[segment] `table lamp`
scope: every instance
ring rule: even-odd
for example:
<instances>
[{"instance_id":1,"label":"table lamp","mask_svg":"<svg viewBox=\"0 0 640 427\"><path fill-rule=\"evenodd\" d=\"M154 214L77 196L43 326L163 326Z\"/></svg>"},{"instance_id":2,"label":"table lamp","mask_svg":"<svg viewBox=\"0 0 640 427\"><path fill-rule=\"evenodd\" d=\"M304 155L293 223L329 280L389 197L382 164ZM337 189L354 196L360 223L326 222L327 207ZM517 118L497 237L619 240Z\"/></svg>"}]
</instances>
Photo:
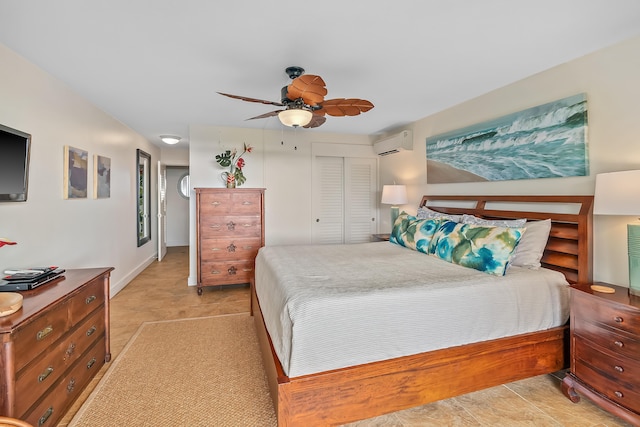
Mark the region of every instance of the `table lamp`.
<instances>
[{"instance_id":1,"label":"table lamp","mask_svg":"<svg viewBox=\"0 0 640 427\"><path fill-rule=\"evenodd\" d=\"M594 195L594 215L617 215L640 216L640 170L605 173L596 175L596 179ZM640 223L627 225L629 272L629 292L633 295L640 295Z\"/></svg>"},{"instance_id":2,"label":"table lamp","mask_svg":"<svg viewBox=\"0 0 640 427\"><path fill-rule=\"evenodd\" d=\"M408 202L407 198L406 185L384 185L382 193L381 202L383 204L391 204L391 226L393 229L393 225L399 214L399 209L398 205L406 204Z\"/></svg>"}]
</instances>

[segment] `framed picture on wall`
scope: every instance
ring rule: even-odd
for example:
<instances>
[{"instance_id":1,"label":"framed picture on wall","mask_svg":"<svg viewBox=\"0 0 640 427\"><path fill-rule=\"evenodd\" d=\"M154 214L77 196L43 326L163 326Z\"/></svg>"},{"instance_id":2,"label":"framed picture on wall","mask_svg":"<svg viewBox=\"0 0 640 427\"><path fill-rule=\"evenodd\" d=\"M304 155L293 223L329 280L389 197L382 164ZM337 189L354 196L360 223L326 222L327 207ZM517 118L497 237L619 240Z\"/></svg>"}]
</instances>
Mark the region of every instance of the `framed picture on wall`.
<instances>
[{"instance_id":1,"label":"framed picture on wall","mask_svg":"<svg viewBox=\"0 0 640 427\"><path fill-rule=\"evenodd\" d=\"M63 195L64 199L68 199L87 198L88 167L88 152L80 149L65 145L64 148L64 166L63 189Z\"/></svg>"},{"instance_id":2,"label":"framed picture on wall","mask_svg":"<svg viewBox=\"0 0 640 427\"><path fill-rule=\"evenodd\" d=\"M110 158L98 155L94 155L94 183L93 181L94 198L110 198L110 184L111 164L111 160Z\"/></svg>"}]
</instances>

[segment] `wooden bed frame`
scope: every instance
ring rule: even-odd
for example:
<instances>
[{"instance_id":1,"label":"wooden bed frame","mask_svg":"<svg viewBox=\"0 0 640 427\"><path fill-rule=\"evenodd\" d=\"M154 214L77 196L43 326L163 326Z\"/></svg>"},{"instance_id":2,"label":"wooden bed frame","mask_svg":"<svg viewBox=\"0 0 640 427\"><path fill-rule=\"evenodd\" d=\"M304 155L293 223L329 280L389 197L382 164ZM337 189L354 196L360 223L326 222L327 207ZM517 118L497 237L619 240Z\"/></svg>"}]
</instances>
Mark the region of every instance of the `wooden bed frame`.
<instances>
[{"instance_id":1,"label":"wooden bed frame","mask_svg":"<svg viewBox=\"0 0 640 427\"><path fill-rule=\"evenodd\" d=\"M449 348L303 376L292 378L286 377L274 351L262 317L254 286L252 281L252 307L271 394L276 411L279 426L318 426L337 425L397 411L530 377L558 371L566 367L568 327L564 326L543 331ZM419 204L444 213L457 214L466 213L485 218L526 218L530 220L552 219L552 228L542 261L544 267L561 271L571 283L589 283L592 277L591 224L593 196L424 196ZM573 213L559 213L555 207L575 206Z\"/></svg>"}]
</instances>

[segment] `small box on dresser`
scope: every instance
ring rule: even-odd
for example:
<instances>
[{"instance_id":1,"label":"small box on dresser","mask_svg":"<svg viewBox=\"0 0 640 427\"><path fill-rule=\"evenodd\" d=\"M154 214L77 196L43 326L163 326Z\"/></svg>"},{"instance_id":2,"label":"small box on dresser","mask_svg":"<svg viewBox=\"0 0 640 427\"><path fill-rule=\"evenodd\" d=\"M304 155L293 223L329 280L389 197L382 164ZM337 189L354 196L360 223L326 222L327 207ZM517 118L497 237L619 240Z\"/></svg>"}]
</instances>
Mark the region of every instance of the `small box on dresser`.
<instances>
[{"instance_id":1,"label":"small box on dresser","mask_svg":"<svg viewBox=\"0 0 640 427\"><path fill-rule=\"evenodd\" d=\"M63 277L30 291L23 291L23 305L21 310L0 319L0 415L21 419L39 427L53 427L103 365L110 360L109 327L109 288L111 268L67 269Z\"/></svg>"},{"instance_id":2,"label":"small box on dresser","mask_svg":"<svg viewBox=\"0 0 640 427\"><path fill-rule=\"evenodd\" d=\"M198 292L201 296L203 287L250 283L254 273L255 260L258 251L264 244L264 189L248 188L239 189L215 188L195 188L196 202Z\"/></svg>"},{"instance_id":3,"label":"small box on dresser","mask_svg":"<svg viewBox=\"0 0 640 427\"><path fill-rule=\"evenodd\" d=\"M600 407L633 424L640 426L640 297L630 295L628 288L602 283L595 284L614 290L608 293L595 291L590 284L572 285L570 290L571 298L570 333L571 351L571 370L563 380L562 388L565 395L574 402L578 402L580 398L579 393L588 398Z\"/></svg>"}]
</instances>

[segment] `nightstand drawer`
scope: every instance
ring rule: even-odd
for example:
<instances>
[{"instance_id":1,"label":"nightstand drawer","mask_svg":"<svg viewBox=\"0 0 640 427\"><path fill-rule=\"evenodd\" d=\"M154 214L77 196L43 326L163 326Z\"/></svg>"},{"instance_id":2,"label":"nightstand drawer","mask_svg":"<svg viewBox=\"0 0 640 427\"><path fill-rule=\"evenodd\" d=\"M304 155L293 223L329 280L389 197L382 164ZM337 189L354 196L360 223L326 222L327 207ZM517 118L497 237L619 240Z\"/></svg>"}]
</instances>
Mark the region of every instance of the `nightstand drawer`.
<instances>
[{"instance_id":1,"label":"nightstand drawer","mask_svg":"<svg viewBox=\"0 0 640 427\"><path fill-rule=\"evenodd\" d=\"M579 378L591 388L611 400L633 411L640 412L640 392L630 387L625 383L619 382L604 375L593 367L582 361L576 361L573 372Z\"/></svg>"},{"instance_id":2,"label":"nightstand drawer","mask_svg":"<svg viewBox=\"0 0 640 427\"><path fill-rule=\"evenodd\" d=\"M621 333L615 331L593 323L587 320L583 317L576 317L573 318L574 333L585 339L595 343L602 347L606 348L614 354L623 356L640 361L640 336Z\"/></svg>"},{"instance_id":3,"label":"nightstand drawer","mask_svg":"<svg viewBox=\"0 0 640 427\"><path fill-rule=\"evenodd\" d=\"M573 312L574 318L580 318L589 319L592 323L597 323L634 334L640 334L640 315L638 310L621 304L617 304L603 299L590 297L587 293L574 291L571 294L573 300L571 304L571 308Z\"/></svg>"}]
</instances>

